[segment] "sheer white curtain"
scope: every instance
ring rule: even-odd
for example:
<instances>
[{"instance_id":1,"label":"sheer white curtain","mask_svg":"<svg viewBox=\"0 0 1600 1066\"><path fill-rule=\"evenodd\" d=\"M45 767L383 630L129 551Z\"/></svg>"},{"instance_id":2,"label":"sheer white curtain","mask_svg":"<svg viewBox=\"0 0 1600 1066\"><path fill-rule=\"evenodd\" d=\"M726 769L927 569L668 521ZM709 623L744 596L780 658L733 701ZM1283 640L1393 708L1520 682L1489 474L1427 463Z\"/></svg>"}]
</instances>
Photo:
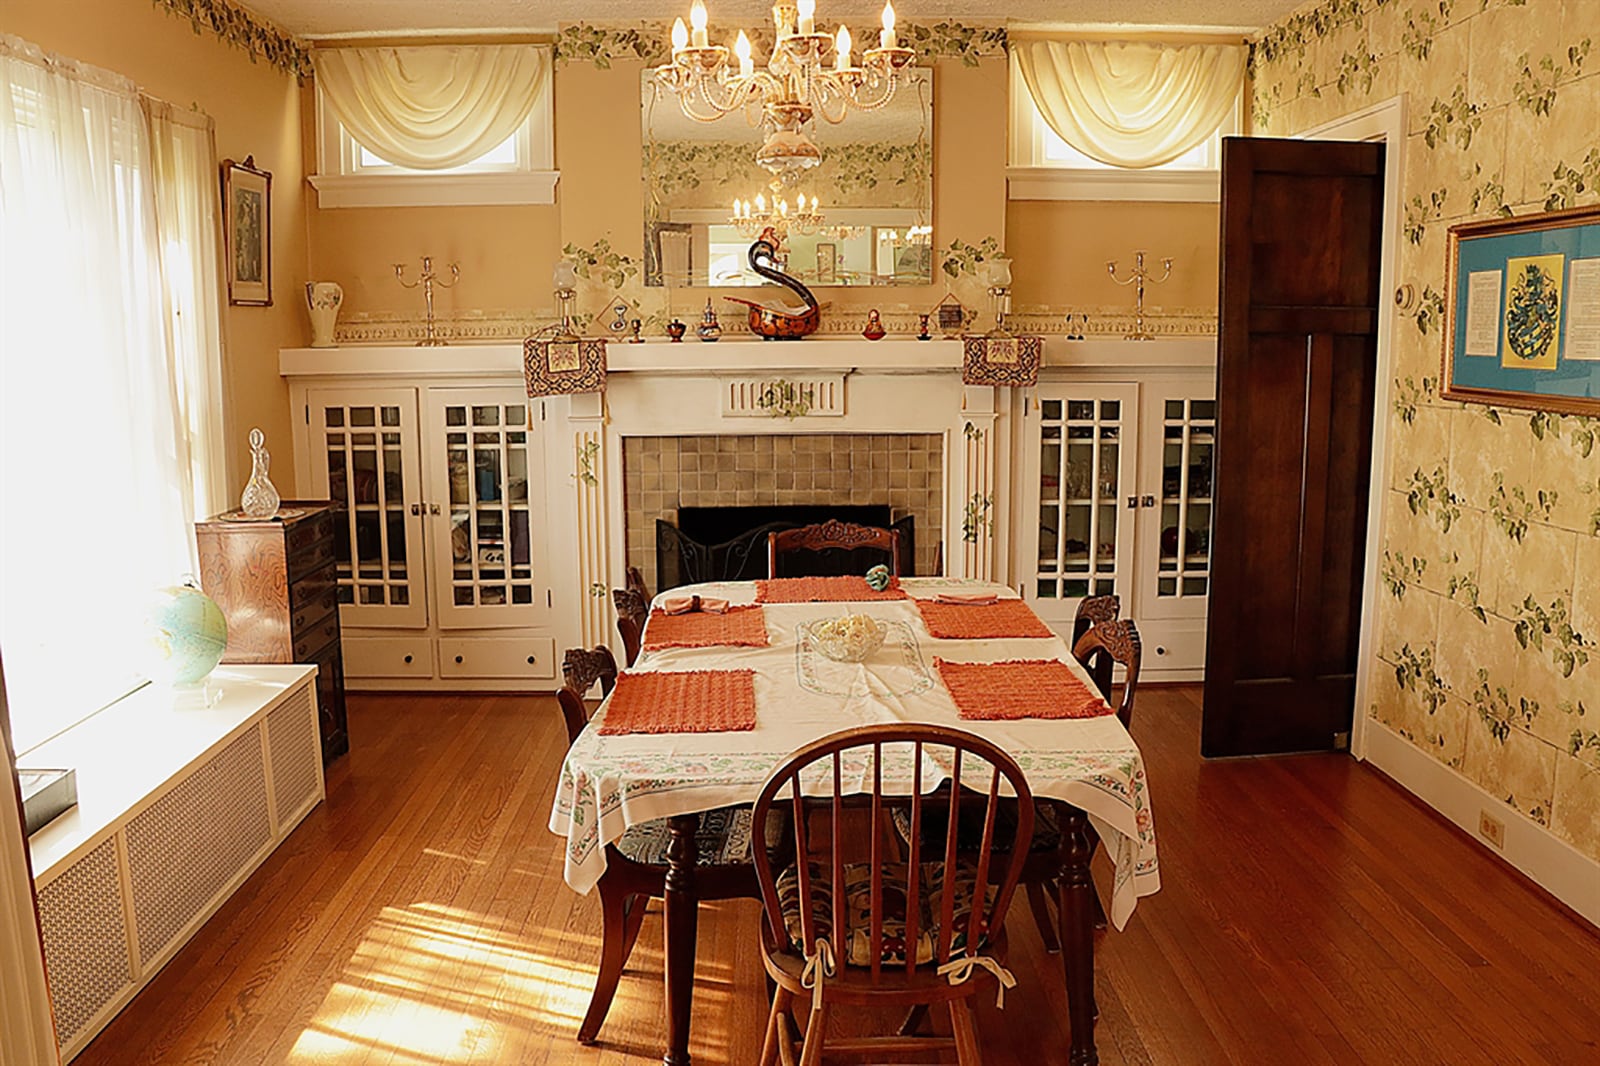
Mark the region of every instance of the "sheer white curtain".
<instances>
[{"instance_id":1,"label":"sheer white curtain","mask_svg":"<svg viewBox=\"0 0 1600 1066\"><path fill-rule=\"evenodd\" d=\"M0 634L15 741L22 752L132 687L148 654L144 616L154 589L176 583L194 569L192 457L183 417L185 387L168 317L149 133L133 84L115 74L47 54L16 38L0 37L0 588ZM196 264L215 255L214 245L188 251Z\"/></svg>"},{"instance_id":2,"label":"sheer white curtain","mask_svg":"<svg viewBox=\"0 0 1600 1066\"><path fill-rule=\"evenodd\" d=\"M548 47L529 45L435 46L399 48L335 48L315 50L313 59L318 85L334 115L360 144L395 165L422 170L446 169L468 163L506 141L524 122L548 81L550 54Z\"/></svg>"},{"instance_id":3,"label":"sheer white curtain","mask_svg":"<svg viewBox=\"0 0 1600 1066\"><path fill-rule=\"evenodd\" d=\"M1166 45L1142 42L1103 42L1022 38L1011 41L1011 54L1043 119L1066 144L1105 164L1130 168L1148 168L1172 161L1212 135L1235 105L1242 86L1246 55L1244 45L1218 44Z\"/></svg>"}]
</instances>

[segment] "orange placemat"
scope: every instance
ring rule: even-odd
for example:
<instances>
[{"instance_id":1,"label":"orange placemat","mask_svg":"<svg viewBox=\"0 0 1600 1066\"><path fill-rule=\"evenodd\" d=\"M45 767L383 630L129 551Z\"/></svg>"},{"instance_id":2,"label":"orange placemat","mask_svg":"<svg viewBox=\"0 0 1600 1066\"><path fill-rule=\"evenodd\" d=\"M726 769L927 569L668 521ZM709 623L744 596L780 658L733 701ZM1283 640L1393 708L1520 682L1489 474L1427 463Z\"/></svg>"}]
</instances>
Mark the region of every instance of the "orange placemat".
<instances>
[{"instance_id":1,"label":"orange placemat","mask_svg":"<svg viewBox=\"0 0 1600 1066\"><path fill-rule=\"evenodd\" d=\"M619 676L598 732L602 735L719 732L753 729L756 723L753 670L624 673Z\"/></svg>"},{"instance_id":2,"label":"orange placemat","mask_svg":"<svg viewBox=\"0 0 1600 1066\"><path fill-rule=\"evenodd\" d=\"M999 599L989 604L957 604L921 599L914 601L930 634L935 638L948 639L1046 638L1055 635L1022 599Z\"/></svg>"},{"instance_id":3,"label":"orange placemat","mask_svg":"<svg viewBox=\"0 0 1600 1066\"><path fill-rule=\"evenodd\" d=\"M900 586L897 578L891 578L889 586L882 592L873 590L862 576L835 576L831 577L804 577L757 580L757 603L787 603L888 600L906 599L906 594Z\"/></svg>"},{"instance_id":4,"label":"orange placemat","mask_svg":"<svg viewBox=\"0 0 1600 1066\"><path fill-rule=\"evenodd\" d=\"M697 611L670 615L658 608L652 611L644 632L643 649L655 649L724 646L764 647L770 645L761 606L750 605L730 608L720 613Z\"/></svg>"},{"instance_id":5,"label":"orange placemat","mask_svg":"<svg viewBox=\"0 0 1600 1066\"><path fill-rule=\"evenodd\" d=\"M1013 660L991 663L953 662L936 657L935 665L962 718L969 720L1011 720L1024 718L1073 719L1111 715L1112 709L1098 693L1078 678L1065 663L1058 660Z\"/></svg>"}]
</instances>

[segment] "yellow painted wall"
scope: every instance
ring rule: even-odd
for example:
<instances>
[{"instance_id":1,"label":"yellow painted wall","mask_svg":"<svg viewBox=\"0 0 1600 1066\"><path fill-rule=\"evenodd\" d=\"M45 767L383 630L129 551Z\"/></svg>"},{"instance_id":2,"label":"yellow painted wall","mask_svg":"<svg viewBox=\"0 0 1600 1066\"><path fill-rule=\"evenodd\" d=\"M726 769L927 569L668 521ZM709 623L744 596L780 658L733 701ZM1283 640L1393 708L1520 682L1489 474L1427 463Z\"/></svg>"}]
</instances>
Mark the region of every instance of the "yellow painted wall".
<instances>
[{"instance_id":1,"label":"yellow painted wall","mask_svg":"<svg viewBox=\"0 0 1600 1066\"><path fill-rule=\"evenodd\" d=\"M1383 545L1383 576L1372 718L1591 858L1600 854L1600 419L1550 416L1443 401L1439 398L1446 233L1457 222L1600 201L1600 57L1587 52L1600 41L1600 4L1593 0L1535 0L1410 4L1339 0L1307 6L1268 30L1256 45L1252 107L1259 132L1290 135L1407 91L1410 132L1404 146L1404 238L1400 246L1399 278L1419 295L1419 309L1397 325L1393 406L1387 413L1392 444Z\"/></svg>"},{"instance_id":2,"label":"yellow painted wall","mask_svg":"<svg viewBox=\"0 0 1600 1066\"><path fill-rule=\"evenodd\" d=\"M1162 257L1174 257L1173 273L1167 282L1147 285L1147 308L1215 308L1218 294L1219 207L1214 203L1162 203L1078 201L1009 201L1006 216L1007 250L1013 258L1013 303L1019 308L1037 305L1111 306L1132 305L1132 287L1113 283L1106 268L1107 260L1117 260L1120 277L1129 277L1135 250L1147 250L1146 268L1160 274Z\"/></svg>"},{"instance_id":3,"label":"yellow painted wall","mask_svg":"<svg viewBox=\"0 0 1600 1066\"><path fill-rule=\"evenodd\" d=\"M308 329L302 294L306 271L304 172L298 80L207 33L197 35L187 23L142 0L6 0L0 7L0 27L41 47L130 77L149 93L180 106L195 106L215 118L218 159L253 157L257 166L273 173L272 204L273 307L228 307L224 323L228 487L231 493L241 490L250 469L246 433L252 425L261 427L286 468L291 449L286 387L277 370L279 347L305 344Z\"/></svg>"}]
</instances>

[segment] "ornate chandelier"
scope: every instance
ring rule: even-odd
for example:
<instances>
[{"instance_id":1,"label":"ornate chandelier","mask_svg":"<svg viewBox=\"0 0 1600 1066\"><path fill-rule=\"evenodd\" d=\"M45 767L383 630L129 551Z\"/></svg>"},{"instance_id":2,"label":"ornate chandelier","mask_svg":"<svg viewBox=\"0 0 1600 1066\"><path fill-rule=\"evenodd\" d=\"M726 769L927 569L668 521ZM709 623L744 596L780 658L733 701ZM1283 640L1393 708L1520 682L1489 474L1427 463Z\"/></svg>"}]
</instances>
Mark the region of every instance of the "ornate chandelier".
<instances>
[{"instance_id":1,"label":"ornate chandelier","mask_svg":"<svg viewBox=\"0 0 1600 1066\"><path fill-rule=\"evenodd\" d=\"M774 188L774 199L770 206L764 195L757 194L753 208L751 201L735 199L729 222L742 237L753 239L768 227L773 229L780 242L786 239L789 234L811 235L823 228L825 220L816 199L808 201L803 193L798 194L797 207L792 211L788 199L779 197Z\"/></svg>"},{"instance_id":2,"label":"ornate chandelier","mask_svg":"<svg viewBox=\"0 0 1600 1066\"><path fill-rule=\"evenodd\" d=\"M683 112L693 120L710 123L736 111L745 112L752 125L763 121L769 132L755 160L774 174L792 174L820 163L821 154L803 128L818 114L831 123L840 123L851 110L874 111L888 103L897 88L898 72L912 61L914 51L898 46L893 5L886 2L878 47L865 51L859 66L853 62L850 30L841 25L835 35L816 32L815 0L779 1L772 8L776 40L764 70L755 69L750 40L741 29L732 52L739 68L733 72L728 47L709 44L706 29L708 17L703 0L694 0L690 16L692 32L679 17L672 28L672 61L654 70L655 82L678 97Z\"/></svg>"}]
</instances>

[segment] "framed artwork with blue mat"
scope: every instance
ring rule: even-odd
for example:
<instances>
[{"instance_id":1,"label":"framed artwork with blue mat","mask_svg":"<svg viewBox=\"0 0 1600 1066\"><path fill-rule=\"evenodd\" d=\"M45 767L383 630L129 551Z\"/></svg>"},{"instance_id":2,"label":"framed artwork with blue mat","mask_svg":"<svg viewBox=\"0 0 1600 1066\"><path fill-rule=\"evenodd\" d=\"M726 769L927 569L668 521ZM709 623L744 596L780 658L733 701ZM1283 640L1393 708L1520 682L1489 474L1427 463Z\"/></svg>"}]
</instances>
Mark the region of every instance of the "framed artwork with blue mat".
<instances>
[{"instance_id":1,"label":"framed artwork with blue mat","mask_svg":"<svg viewBox=\"0 0 1600 1066\"><path fill-rule=\"evenodd\" d=\"M1449 229L1445 307L1443 398L1576 415L1600 415L1600 205L1521 217L1459 224Z\"/></svg>"}]
</instances>

